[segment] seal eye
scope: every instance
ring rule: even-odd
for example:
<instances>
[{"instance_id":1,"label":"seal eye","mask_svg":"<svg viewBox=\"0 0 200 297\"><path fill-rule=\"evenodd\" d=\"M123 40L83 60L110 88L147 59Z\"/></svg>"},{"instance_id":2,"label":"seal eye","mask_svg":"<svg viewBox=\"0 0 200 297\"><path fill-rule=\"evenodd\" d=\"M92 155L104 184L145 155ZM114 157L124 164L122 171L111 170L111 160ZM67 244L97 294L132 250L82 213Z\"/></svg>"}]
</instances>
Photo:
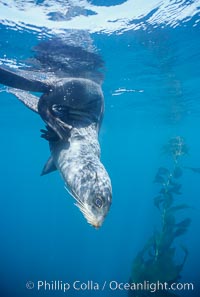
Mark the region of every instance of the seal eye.
<instances>
[{"instance_id":1,"label":"seal eye","mask_svg":"<svg viewBox=\"0 0 200 297\"><path fill-rule=\"evenodd\" d=\"M101 198L96 198L95 201L95 205L99 208L101 208L103 206L103 202Z\"/></svg>"}]
</instances>

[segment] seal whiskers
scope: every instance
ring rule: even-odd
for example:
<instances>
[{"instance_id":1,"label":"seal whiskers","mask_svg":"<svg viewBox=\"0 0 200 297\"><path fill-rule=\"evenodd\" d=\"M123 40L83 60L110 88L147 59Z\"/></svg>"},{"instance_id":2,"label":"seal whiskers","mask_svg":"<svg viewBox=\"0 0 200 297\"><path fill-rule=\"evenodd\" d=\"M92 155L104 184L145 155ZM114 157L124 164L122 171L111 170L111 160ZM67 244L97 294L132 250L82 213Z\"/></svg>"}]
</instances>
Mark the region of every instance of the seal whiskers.
<instances>
[{"instance_id":1,"label":"seal whiskers","mask_svg":"<svg viewBox=\"0 0 200 297\"><path fill-rule=\"evenodd\" d=\"M86 205L79 203L80 201L77 203L75 203L75 204L83 214L87 221L87 222L93 226L95 226L94 218L92 214L88 208L86 208Z\"/></svg>"},{"instance_id":2,"label":"seal whiskers","mask_svg":"<svg viewBox=\"0 0 200 297\"><path fill-rule=\"evenodd\" d=\"M98 227L98 225L96 225L94 216L93 215L89 208L88 209L87 204L84 204L84 203L80 198L76 197L74 193L70 192L68 188L67 187L66 185L65 188L69 193L76 201L74 204L75 206L79 208L79 209L83 214L87 221L90 225Z\"/></svg>"}]
</instances>

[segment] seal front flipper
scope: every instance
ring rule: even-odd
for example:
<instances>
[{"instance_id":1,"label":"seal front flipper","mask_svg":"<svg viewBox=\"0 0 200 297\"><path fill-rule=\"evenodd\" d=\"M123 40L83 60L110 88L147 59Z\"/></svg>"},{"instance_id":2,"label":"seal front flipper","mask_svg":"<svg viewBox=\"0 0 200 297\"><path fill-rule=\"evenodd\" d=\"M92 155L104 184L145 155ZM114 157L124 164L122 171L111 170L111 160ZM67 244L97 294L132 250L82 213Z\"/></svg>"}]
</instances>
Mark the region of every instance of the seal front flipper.
<instances>
[{"instance_id":1,"label":"seal front flipper","mask_svg":"<svg viewBox=\"0 0 200 297\"><path fill-rule=\"evenodd\" d=\"M8 92L14 95L26 106L33 111L37 113L38 113L38 102L39 98L29 93L29 92L16 89L12 88L10 88L9 87Z\"/></svg>"},{"instance_id":2,"label":"seal front flipper","mask_svg":"<svg viewBox=\"0 0 200 297\"><path fill-rule=\"evenodd\" d=\"M51 87L47 82L40 80L35 79L31 77L30 78L30 73L27 71L21 71L19 70L15 72L13 70L1 66L0 69L0 83L7 86L14 88L21 89L26 91L39 92L48 92Z\"/></svg>"},{"instance_id":3,"label":"seal front flipper","mask_svg":"<svg viewBox=\"0 0 200 297\"><path fill-rule=\"evenodd\" d=\"M50 157L46 163L42 171L41 176L42 176L57 170L56 166L55 165L52 157Z\"/></svg>"}]
</instances>

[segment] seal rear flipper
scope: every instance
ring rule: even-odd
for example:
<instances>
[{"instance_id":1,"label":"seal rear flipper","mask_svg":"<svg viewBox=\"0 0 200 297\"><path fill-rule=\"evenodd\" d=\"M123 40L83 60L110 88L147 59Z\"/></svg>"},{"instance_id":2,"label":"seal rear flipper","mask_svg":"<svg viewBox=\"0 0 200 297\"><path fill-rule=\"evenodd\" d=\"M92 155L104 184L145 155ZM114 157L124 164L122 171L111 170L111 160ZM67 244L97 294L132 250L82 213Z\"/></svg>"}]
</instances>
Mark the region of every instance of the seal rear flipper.
<instances>
[{"instance_id":1,"label":"seal rear flipper","mask_svg":"<svg viewBox=\"0 0 200 297\"><path fill-rule=\"evenodd\" d=\"M64 122L60 119L56 117L55 117L47 110L44 117L44 112L42 118L42 119L46 122L48 127L47 131L43 130L40 131L44 134L42 134L41 137L46 139L49 141L56 141L60 139L61 140L68 140L70 136L71 132L72 126ZM39 113L41 116L40 110L39 108Z\"/></svg>"},{"instance_id":2,"label":"seal rear flipper","mask_svg":"<svg viewBox=\"0 0 200 297\"><path fill-rule=\"evenodd\" d=\"M52 157L50 157L46 163L42 171L41 176L42 176L57 170L56 166L55 165Z\"/></svg>"},{"instance_id":3,"label":"seal rear flipper","mask_svg":"<svg viewBox=\"0 0 200 297\"><path fill-rule=\"evenodd\" d=\"M44 140L45 139L50 142L54 142L59 140L59 136L57 134L50 126L46 125L46 130L42 129L39 131L42 132L41 136Z\"/></svg>"},{"instance_id":4,"label":"seal rear flipper","mask_svg":"<svg viewBox=\"0 0 200 297\"><path fill-rule=\"evenodd\" d=\"M2 67L1 65L0 70L0 83L7 86L14 88L21 89L26 91L39 92L47 92L51 87L50 85L45 82L44 81L35 79L30 77L30 73L27 72L29 71L21 71L19 70L16 72L8 68Z\"/></svg>"},{"instance_id":5,"label":"seal rear flipper","mask_svg":"<svg viewBox=\"0 0 200 297\"><path fill-rule=\"evenodd\" d=\"M26 106L33 111L37 113L38 113L38 102L39 98L33 95L28 92L12 88L10 88L9 87L8 92L14 95Z\"/></svg>"},{"instance_id":6,"label":"seal rear flipper","mask_svg":"<svg viewBox=\"0 0 200 297\"><path fill-rule=\"evenodd\" d=\"M44 94L45 95L42 95L38 103L38 112L47 125L58 135L59 139L66 140L68 140L70 136L72 127L67 121L63 121L63 114L64 110L58 110L56 104L52 105L51 101L48 95ZM48 136L45 132L42 137L46 138L46 135L48 138ZM61 115L62 114L61 118L58 117ZM59 112L59 116L58 115Z\"/></svg>"},{"instance_id":7,"label":"seal rear flipper","mask_svg":"<svg viewBox=\"0 0 200 297\"><path fill-rule=\"evenodd\" d=\"M56 118L55 120L54 118L53 125L51 127L56 133L61 140L68 140L70 136L71 132L72 126L62 121L58 118Z\"/></svg>"}]
</instances>

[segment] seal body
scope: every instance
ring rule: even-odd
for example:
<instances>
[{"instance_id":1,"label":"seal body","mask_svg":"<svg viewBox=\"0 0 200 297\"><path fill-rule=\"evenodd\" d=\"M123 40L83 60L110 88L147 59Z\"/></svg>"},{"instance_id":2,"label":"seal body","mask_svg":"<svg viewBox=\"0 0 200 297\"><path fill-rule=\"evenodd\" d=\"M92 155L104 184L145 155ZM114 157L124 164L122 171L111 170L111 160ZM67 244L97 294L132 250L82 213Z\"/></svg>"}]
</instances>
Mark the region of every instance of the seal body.
<instances>
[{"instance_id":1,"label":"seal body","mask_svg":"<svg viewBox=\"0 0 200 297\"><path fill-rule=\"evenodd\" d=\"M103 165L100 161L100 148L98 140L98 135L104 111L104 99L100 86L91 80L74 78L70 78L58 81L48 94L44 94L40 99L38 105L38 111L43 119L59 137L56 141L49 140L53 165L58 169L62 176L69 191L76 200L76 204L82 212L89 223L97 228L101 226L110 207L112 194L111 183L110 179Z\"/></svg>"},{"instance_id":2,"label":"seal body","mask_svg":"<svg viewBox=\"0 0 200 297\"><path fill-rule=\"evenodd\" d=\"M102 91L100 85L88 79L78 78L67 78L63 79L56 81L54 86L48 92L43 94L40 99L38 103L38 112L42 118L58 135L62 139L67 139L67 130L70 130L70 128L74 127L78 128L87 126L93 123L95 124L97 131L99 131L103 116L104 112L104 99Z\"/></svg>"},{"instance_id":3,"label":"seal body","mask_svg":"<svg viewBox=\"0 0 200 297\"><path fill-rule=\"evenodd\" d=\"M106 170L100 160L100 146L98 140L98 136L104 112L104 99L101 87L102 74L98 72L98 67L102 65L102 62L98 55L80 47L69 46L67 41L57 40L52 40L39 44L36 49L35 64L39 68L35 73L31 67L28 71L20 70L16 71L0 66L0 82L14 89L8 89L12 93L31 110L39 114L46 124L47 130L42 130L42 137L46 139L49 143L51 155L43 170L42 174L46 174L55 170L59 171L63 179L68 190L75 199L78 207L81 211L88 222L94 227L99 228L102 224L110 208L112 197L112 190L110 178ZM39 99L28 91L42 93ZM38 75L40 70L46 77L45 79L42 75Z\"/></svg>"}]
</instances>

